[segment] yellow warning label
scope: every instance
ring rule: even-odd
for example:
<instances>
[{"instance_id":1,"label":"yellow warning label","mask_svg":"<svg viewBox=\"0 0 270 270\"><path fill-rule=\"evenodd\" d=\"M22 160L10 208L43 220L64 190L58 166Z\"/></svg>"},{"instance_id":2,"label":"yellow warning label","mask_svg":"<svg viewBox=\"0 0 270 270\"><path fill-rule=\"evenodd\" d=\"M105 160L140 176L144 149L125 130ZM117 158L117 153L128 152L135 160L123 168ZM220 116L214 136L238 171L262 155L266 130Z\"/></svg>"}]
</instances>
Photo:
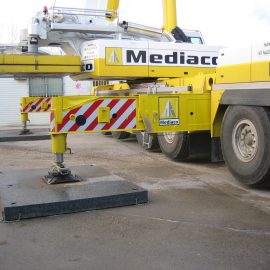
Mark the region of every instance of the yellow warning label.
<instances>
[{"instance_id":1,"label":"yellow warning label","mask_svg":"<svg viewBox=\"0 0 270 270\"><path fill-rule=\"evenodd\" d=\"M106 65L122 65L122 48L106 48Z\"/></svg>"},{"instance_id":2,"label":"yellow warning label","mask_svg":"<svg viewBox=\"0 0 270 270\"><path fill-rule=\"evenodd\" d=\"M178 97L173 97L167 98L163 97L165 98L159 98L159 124L162 125L179 125L180 122L179 117L179 101Z\"/></svg>"}]
</instances>

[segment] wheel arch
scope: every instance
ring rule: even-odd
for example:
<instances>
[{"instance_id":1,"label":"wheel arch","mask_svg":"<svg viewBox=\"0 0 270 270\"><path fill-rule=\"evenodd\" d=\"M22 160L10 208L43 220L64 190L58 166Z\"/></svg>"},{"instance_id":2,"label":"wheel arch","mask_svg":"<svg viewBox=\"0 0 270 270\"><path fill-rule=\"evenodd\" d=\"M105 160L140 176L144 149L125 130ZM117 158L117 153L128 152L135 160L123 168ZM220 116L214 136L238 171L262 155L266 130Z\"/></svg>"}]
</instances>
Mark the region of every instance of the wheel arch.
<instances>
[{"instance_id":1,"label":"wheel arch","mask_svg":"<svg viewBox=\"0 0 270 270\"><path fill-rule=\"evenodd\" d=\"M216 106L215 112L213 114L212 118L211 137L220 137L221 133L221 126L223 118L227 109L230 105L253 106L259 106L266 107L270 109L270 89L241 89L237 90L225 90L219 98L219 102Z\"/></svg>"},{"instance_id":2,"label":"wheel arch","mask_svg":"<svg viewBox=\"0 0 270 270\"><path fill-rule=\"evenodd\" d=\"M223 92L220 102L220 105L242 105L257 106L270 107L270 89L242 89L240 90L227 90Z\"/></svg>"},{"instance_id":3,"label":"wheel arch","mask_svg":"<svg viewBox=\"0 0 270 270\"><path fill-rule=\"evenodd\" d=\"M233 105L250 106L259 106L264 107L270 109L270 89L238 89L233 90L229 90L221 91L215 90L212 92L211 117L211 126L212 148L212 161L219 161L223 159L222 154L220 140L222 130L221 128L223 119L226 112L229 107Z\"/></svg>"}]
</instances>

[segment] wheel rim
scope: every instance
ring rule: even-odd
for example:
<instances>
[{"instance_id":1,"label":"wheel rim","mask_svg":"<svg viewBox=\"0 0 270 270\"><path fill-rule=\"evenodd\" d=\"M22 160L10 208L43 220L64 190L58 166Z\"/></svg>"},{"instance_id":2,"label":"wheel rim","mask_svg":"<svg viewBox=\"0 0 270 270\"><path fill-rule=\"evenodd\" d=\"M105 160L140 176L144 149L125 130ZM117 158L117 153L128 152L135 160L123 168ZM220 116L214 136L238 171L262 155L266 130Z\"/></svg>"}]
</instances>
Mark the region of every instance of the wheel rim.
<instances>
[{"instance_id":1,"label":"wheel rim","mask_svg":"<svg viewBox=\"0 0 270 270\"><path fill-rule=\"evenodd\" d=\"M249 162L253 160L256 155L258 148L258 137L256 129L254 125L250 120L246 119L240 121L234 126L232 135L232 139L233 149L236 155L241 161L245 162Z\"/></svg>"},{"instance_id":2,"label":"wheel rim","mask_svg":"<svg viewBox=\"0 0 270 270\"><path fill-rule=\"evenodd\" d=\"M163 133L164 139L165 139L167 143L172 144L174 141L176 134L175 132L165 132L167 133Z\"/></svg>"}]
</instances>

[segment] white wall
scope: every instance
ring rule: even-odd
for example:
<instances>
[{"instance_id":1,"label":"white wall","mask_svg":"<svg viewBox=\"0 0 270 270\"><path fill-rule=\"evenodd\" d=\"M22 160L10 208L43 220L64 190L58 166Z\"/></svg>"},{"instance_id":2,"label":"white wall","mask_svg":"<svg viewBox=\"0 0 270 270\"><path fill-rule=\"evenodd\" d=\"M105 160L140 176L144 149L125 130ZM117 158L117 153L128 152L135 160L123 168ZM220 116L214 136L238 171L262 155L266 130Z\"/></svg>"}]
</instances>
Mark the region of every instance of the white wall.
<instances>
[{"instance_id":1,"label":"white wall","mask_svg":"<svg viewBox=\"0 0 270 270\"><path fill-rule=\"evenodd\" d=\"M76 95L89 95L92 84L92 82L88 81L73 81L69 76L65 77L63 82L64 84L64 94L65 96Z\"/></svg>"},{"instance_id":2,"label":"white wall","mask_svg":"<svg viewBox=\"0 0 270 270\"><path fill-rule=\"evenodd\" d=\"M15 80L12 78L1 78L0 81L0 126L12 125L16 125L19 123L20 125L20 97L23 96L27 96L28 94L28 80Z\"/></svg>"},{"instance_id":3,"label":"white wall","mask_svg":"<svg viewBox=\"0 0 270 270\"><path fill-rule=\"evenodd\" d=\"M29 95L29 86L28 79L24 80L16 80L12 78L0 78L0 126L21 126L20 117L20 97L27 96ZM91 82L87 81L77 82L72 80L68 77L65 77L63 81L64 87L64 95L89 95L90 93ZM30 125L44 125L49 126L49 113L33 113L29 115Z\"/></svg>"},{"instance_id":4,"label":"white wall","mask_svg":"<svg viewBox=\"0 0 270 270\"><path fill-rule=\"evenodd\" d=\"M16 80L13 78L0 78L0 126L21 126L20 115L20 98L29 95L29 84L28 79L22 80ZM31 125L49 125L49 113L41 113L39 114L29 114L30 122Z\"/></svg>"}]
</instances>

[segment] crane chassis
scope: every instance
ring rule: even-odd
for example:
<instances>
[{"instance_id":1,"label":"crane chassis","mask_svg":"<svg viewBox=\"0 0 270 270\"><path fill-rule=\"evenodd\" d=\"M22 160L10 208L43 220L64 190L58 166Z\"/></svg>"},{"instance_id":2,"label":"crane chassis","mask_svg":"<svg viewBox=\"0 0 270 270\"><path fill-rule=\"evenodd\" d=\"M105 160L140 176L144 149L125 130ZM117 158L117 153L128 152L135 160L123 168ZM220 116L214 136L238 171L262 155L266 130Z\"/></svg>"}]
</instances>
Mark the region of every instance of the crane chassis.
<instances>
[{"instance_id":1,"label":"crane chassis","mask_svg":"<svg viewBox=\"0 0 270 270\"><path fill-rule=\"evenodd\" d=\"M65 16L69 16L74 10L55 13L50 17L47 13L39 16L33 23L27 42L30 55L0 55L0 73L36 75L69 74L74 80L91 79L113 80L117 82L104 86L94 87L90 96L52 97L51 99L26 97L21 99L21 116L25 128L29 113L50 110L51 114L50 129L52 141L52 152L55 156L55 165L45 178L48 183L53 183L79 180L64 164L64 154L67 149L67 135L71 133L94 132L144 132L143 144L149 143L149 138L157 138L163 153L173 159L182 160L189 159L192 152L199 153L202 149L207 150L213 161L219 161L224 159L231 173L243 183L252 186L262 186L270 183L270 113L269 42L232 49L198 44L191 44L181 29L176 28L176 16L171 16L175 11L175 0L165 0L164 5L164 31L120 21L116 25L112 24L115 19L119 1L109 1L111 12L105 12L106 25L101 25L101 19L91 21L88 29L91 34L85 35L87 29L78 23L65 25ZM37 56L37 47L54 41L58 33L64 33L58 44L68 51L79 52L77 56ZM77 43L73 40L79 36L67 36L69 32L79 34L84 37ZM40 23L42 27L42 34L39 33ZM50 31L43 31L50 26ZM89 16L85 12L80 15Z\"/></svg>"}]
</instances>

